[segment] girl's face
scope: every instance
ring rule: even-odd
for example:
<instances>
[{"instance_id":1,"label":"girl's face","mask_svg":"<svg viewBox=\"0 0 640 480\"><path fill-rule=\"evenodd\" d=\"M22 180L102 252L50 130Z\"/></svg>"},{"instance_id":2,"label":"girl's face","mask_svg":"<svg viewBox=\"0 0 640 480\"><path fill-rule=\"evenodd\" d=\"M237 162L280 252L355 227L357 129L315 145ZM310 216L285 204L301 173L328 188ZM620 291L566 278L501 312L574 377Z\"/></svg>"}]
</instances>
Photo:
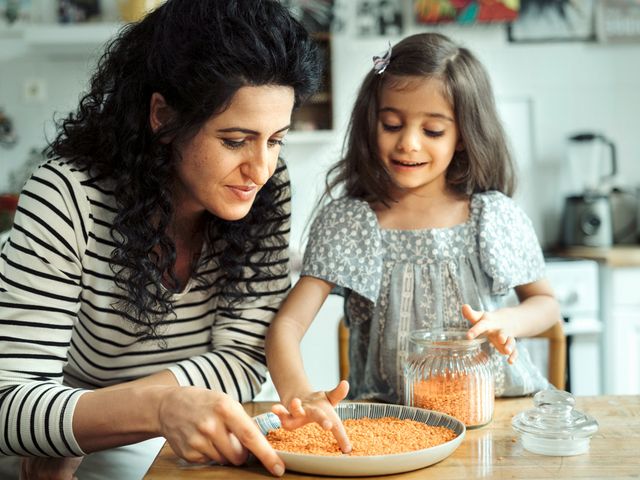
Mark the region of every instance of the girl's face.
<instances>
[{"instance_id":1,"label":"girl's face","mask_svg":"<svg viewBox=\"0 0 640 480\"><path fill-rule=\"evenodd\" d=\"M283 139L289 128L294 99L294 89L286 86L246 86L239 89L224 112L210 118L193 138L176 146L180 158L177 165L177 178L175 194L175 201L181 215L196 215L207 211L227 221L239 220L248 214L258 192L274 173Z\"/></svg>"},{"instance_id":2,"label":"girl's face","mask_svg":"<svg viewBox=\"0 0 640 480\"><path fill-rule=\"evenodd\" d=\"M391 194L402 195L410 193L420 195L444 191L446 187L446 171L457 148L461 148L458 130L452 107L442 93L443 85L440 80L409 77L382 89L378 114L377 134L379 154L397 189Z\"/></svg>"}]
</instances>

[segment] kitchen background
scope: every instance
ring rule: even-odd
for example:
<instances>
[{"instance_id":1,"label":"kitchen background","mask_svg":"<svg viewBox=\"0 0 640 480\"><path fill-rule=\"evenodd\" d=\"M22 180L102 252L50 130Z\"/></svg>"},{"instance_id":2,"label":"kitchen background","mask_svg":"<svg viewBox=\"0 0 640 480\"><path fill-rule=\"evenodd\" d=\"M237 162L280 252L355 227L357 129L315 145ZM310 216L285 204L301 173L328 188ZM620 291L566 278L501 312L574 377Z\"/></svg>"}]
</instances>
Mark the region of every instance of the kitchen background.
<instances>
[{"instance_id":1,"label":"kitchen background","mask_svg":"<svg viewBox=\"0 0 640 480\"><path fill-rule=\"evenodd\" d=\"M326 59L325 86L312 102L293 117L296 131L289 133L283 153L290 167L293 189L292 247L295 266L303 248L305 228L324 185L324 171L338 158L351 107L359 83L372 64L371 58L405 35L427 30L443 32L474 51L490 72L500 113L519 168L519 191L516 198L530 216L542 244L549 255L548 272L563 307L569 341L569 387L577 394L616 393L640 393L640 297L635 293L640 283L640 250L637 219L640 170L640 2L632 0L503 1L451 2L444 0L290 0L286 2L313 31ZM75 108L102 45L125 22L161 1L155 0L0 0L0 193L16 193L53 132L53 120ZM341 298L331 296L303 342L304 359L315 387L329 389L338 381L337 323L341 315ZM563 216L566 196L582 194L589 183L597 183L594 197L605 196L605 210L614 204L613 216L599 210L581 196L568 219ZM562 230L586 210L597 234ZM617 172L609 176L610 149L600 137L615 145ZM538 362L544 363L544 345L531 345ZM569 142L569 137L579 133L594 133L579 142ZM267 384L260 398L275 398L271 384ZM0 195L0 214L10 200ZM609 245L612 234L626 245Z\"/></svg>"}]
</instances>

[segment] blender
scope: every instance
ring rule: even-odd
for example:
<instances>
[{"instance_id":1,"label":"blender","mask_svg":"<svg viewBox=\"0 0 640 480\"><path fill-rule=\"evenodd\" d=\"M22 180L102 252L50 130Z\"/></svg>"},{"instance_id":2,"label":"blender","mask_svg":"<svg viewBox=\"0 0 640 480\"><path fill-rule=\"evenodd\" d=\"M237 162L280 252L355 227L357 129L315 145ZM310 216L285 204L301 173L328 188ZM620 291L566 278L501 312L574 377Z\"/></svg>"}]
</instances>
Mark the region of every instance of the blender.
<instances>
[{"instance_id":1,"label":"blender","mask_svg":"<svg viewBox=\"0 0 640 480\"><path fill-rule=\"evenodd\" d=\"M568 157L572 194L565 198L562 230L562 242L564 246L610 247L613 243L613 218L611 206L611 196L612 182L617 171L616 149L614 143L602 134L589 132L584 132L569 136Z\"/></svg>"}]
</instances>

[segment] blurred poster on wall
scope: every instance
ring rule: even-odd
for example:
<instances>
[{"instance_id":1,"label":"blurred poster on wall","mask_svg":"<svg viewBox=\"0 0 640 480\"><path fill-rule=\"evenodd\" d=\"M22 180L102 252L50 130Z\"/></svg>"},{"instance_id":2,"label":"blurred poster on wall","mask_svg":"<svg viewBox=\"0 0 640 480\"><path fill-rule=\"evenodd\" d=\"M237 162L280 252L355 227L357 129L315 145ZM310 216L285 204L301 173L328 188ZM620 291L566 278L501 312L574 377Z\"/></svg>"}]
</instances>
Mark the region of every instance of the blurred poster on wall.
<instances>
[{"instance_id":1,"label":"blurred poster on wall","mask_svg":"<svg viewBox=\"0 0 640 480\"><path fill-rule=\"evenodd\" d=\"M292 13L306 28L312 32L327 32L331 30L334 19L334 0L281 0L281 3L289 9Z\"/></svg>"},{"instance_id":2,"label":"blurred poster on wall","mask_svg":"<svg viewBox=\"0 0 640 480\"><path fill-rule=\"evenodd\" d=\"M540 0L521 0L520 13L517 20L508 26L508 39L512 42L547 42L570 41L592 41L596 39L595 24L595 6L603 3L596 0L557 0L553 2ZM617 6L623 3L619 0L614 0ZM633 0L636 4L639 0Z\"/></svg>"},{"instance_id":3,"label":"blurred poster on wall","mask_svg":"<svg viewBox=\"0 0 640 480\"><path fill-rule=\"evenodd\" d=\"M521 0L415 0L413 6L417 23L431 24L436 23L454 23L467 24L485 22L509 22L517 18Z\"/></svg>"},{"instance_id":4,"label":"blurred poster on wall","mask_svg":"<svg viewBox=\"0 0 640 480\"><path fill-rule=\"evenodd\" d=\"M25 21L29 20L31 11L31 0L0 0L0 23L12 24L17 21Z\"/></svg>"},{"instance_id":5,"label":"blurred poster on wall","mask_svg":"<svg viewBox=\"0 0 640 480\"><path fill-rule=\"evenodd\" d=\"M357 0L356 9L356 32L359 37L374 36L401 35L403 25L402 18L402 0Z\"/></svg>"},{"instance_id":6,"label":"blurred poster on wall","mask_svg":"<svg viewBox=\"0 0 640 480\"><path fill-rule=\"evenodd\" d=\"M100 0L58 0L57 6L59 23L76 23L92 21L100 18Z\"/></svg>"}]
</instances>

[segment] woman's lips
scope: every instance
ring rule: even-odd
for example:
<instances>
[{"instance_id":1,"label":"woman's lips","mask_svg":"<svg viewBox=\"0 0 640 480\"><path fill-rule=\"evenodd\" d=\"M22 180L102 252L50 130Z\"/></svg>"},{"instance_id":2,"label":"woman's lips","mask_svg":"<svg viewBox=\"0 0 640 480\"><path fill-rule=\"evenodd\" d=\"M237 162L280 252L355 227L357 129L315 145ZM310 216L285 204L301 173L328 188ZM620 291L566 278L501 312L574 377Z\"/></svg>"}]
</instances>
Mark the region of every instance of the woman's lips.
<instances>
[{"instance_id":1,"label":"woman's lips","mask_svg":"<svg viewBox=\"0 0 640 480\"><path fill-rule=\"evenodd\" d=\"M257 190L257 186L242 186L228 185L227 188L239 199L243 201L247 201L253 199Z\"/></svg>"}]
</instances>

